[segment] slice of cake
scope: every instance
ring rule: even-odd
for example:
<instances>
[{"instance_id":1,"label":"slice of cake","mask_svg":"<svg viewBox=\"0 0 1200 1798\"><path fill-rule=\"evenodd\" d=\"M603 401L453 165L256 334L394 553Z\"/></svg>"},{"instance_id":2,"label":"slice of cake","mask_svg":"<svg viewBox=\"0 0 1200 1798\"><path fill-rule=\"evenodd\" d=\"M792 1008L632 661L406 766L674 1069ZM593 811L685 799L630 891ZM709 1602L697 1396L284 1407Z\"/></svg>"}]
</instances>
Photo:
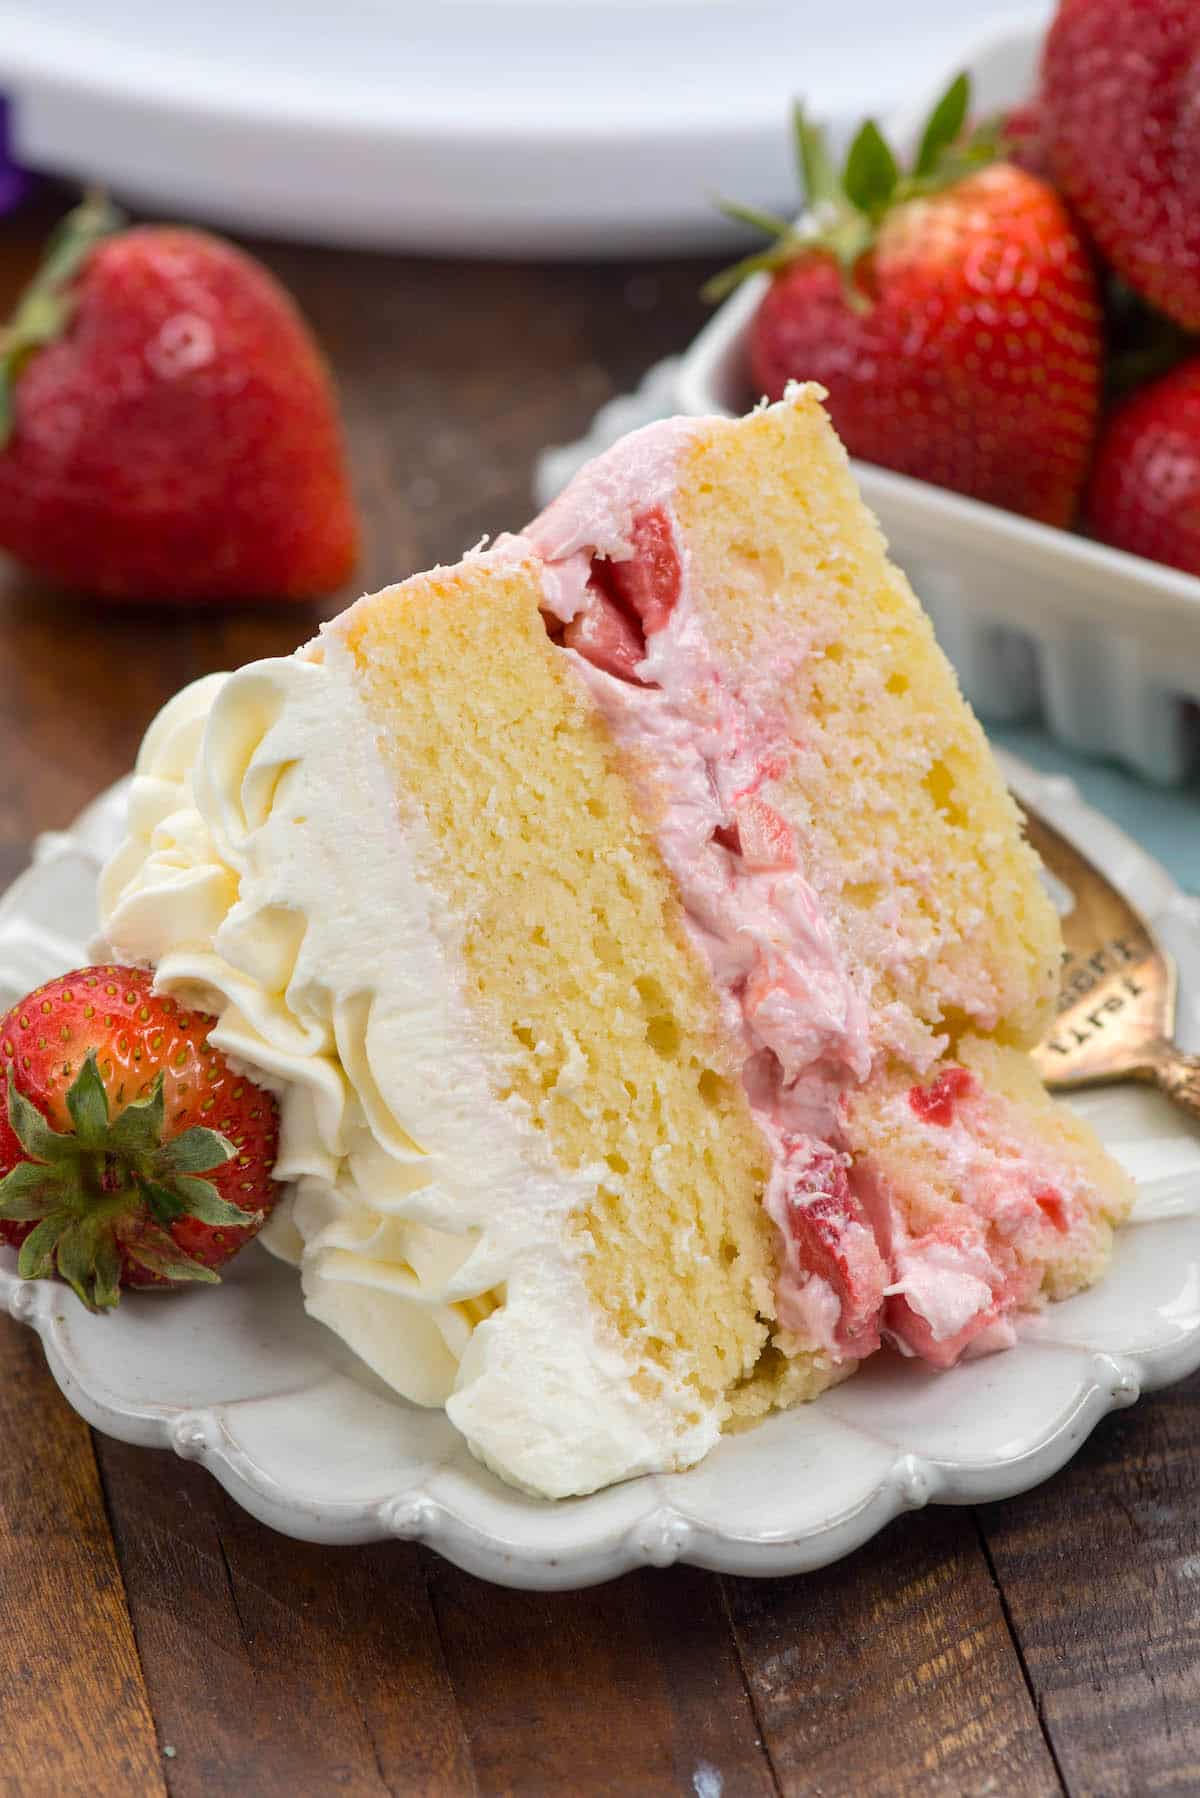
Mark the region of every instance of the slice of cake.
<instances>
[{"instance_id":1,"label":"slice of cake","mask_svg":"<svg viewBox=\"0 0 1200 1798\"><path fill-rule=\"evenodd\" d=\"M213 1040L281 1093L281 1176L292 1189L269 1228L270 1246L299 1263L307 1306L408 1399L444 1407L479 1456L506 1478L548 1496L579 1493L642 1471L688 1466L737 1421L818 1393L887 1341L938 1366L1010 1342L1020 1312L1096 1278L1131 1189L1088 1132L1046 1100L1025 1053L1050 1015L1060 953L1057 925L996 768L906 582L891 566L813 388L742 420L675 420L634 434L595 463L522 535L356 603L300 653L196 684L169 705L146 736L131 800L129 836L102 881L103 927L118 955L155 966L158 986L220 1014Z\"/></svg>"}]
</instances>

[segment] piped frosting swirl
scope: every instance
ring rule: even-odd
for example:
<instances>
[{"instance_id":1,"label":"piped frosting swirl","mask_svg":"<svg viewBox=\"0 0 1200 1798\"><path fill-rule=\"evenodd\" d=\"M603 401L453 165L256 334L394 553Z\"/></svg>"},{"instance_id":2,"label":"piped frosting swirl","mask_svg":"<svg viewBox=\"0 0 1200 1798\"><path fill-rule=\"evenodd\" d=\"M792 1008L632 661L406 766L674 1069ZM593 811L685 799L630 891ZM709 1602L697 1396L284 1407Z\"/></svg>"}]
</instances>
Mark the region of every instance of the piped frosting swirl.
<instances>
[{"instance_id":1,"label":"piped frosting swirl","mask_svg":"<svg viewBox=\"0 0 1200 1798\"><path fill-rule=\"evenodd\" d=\"M515 1101L492 1096L501 1087L459 992L456 928L420 871L428 851L417 816L394 822L396 801L335 633L319 649L195 683L166 707L144 741L131 796L128 838L103 874L102 927L117 954L156 966L157 986L219 1015L212 1040L281 1096L280 1178L293 1184L265 1239L276 1252L301 1263L306 1304L397 1390L420 1404L443 1404L477 1453L518 1483L548 1493L586 1490L632 1474L699 1458L720 1427L684 1383L650 1398L633 1390L628 1353L594 1313L562 1231L566 1214L595 1197L596 1176L559 1169Z\"/></svg>"}]
</instances>

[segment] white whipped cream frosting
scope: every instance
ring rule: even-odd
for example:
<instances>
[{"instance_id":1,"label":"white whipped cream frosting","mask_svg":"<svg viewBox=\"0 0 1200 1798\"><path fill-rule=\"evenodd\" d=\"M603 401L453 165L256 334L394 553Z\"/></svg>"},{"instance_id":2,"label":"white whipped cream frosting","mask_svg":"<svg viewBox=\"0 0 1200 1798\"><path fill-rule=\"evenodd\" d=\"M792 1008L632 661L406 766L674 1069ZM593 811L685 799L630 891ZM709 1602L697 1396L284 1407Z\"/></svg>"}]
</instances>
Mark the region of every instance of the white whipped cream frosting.
<instances>
[{"instance_id":1,"label":"white whipped cream frosting","mask_svg":"<svg viewBox=\"0 0 1200 1798\"><path fill-rule=\"evenodd\" d=\"M157 987L219 1015L212 1040L281 1097L281 1148L277 1174L290 1188L263 1235L272 1250L300 1263L306 1304L395 1389L421 1405L443 1404L478 1456L516 1484L549 1496L579 1493L646 1471L692 1464L716 1441L720 1422L682 1381L650 1398L633 1390L631 1356L597 1316L563 1230L568 1213L593 1199L597 1178L560 1169L514 1099L499 1102L500 1070L491 1066L461 995L457 929L421 872L433 852L418 816L396 817L396 799L334 626L319 649L197 682L164 708L142 744L130 802L128 837L101 878L102 927L117 956L155 967Z\"/></svg>"}]
</instances>

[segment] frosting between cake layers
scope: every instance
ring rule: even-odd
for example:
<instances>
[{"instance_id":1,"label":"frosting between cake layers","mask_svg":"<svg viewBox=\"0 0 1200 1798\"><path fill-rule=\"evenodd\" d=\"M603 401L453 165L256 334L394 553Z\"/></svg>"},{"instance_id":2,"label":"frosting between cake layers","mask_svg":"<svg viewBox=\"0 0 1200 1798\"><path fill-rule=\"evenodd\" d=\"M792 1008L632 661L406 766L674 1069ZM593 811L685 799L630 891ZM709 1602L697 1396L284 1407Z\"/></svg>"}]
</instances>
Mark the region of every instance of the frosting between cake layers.
<instances>
[{"instance_id":1,"label":"frosting between cake layers","mask_svg":"<svg viewBox=\"0 0 1200 1798\"><path fill-rule=\"evenodd\" d=\"M762 1065L748 1075L752 1099L781 1127L823 1136L832 1128L837 1097L848 1078L865 1079L871 1064L868 1010L815 891L797 865L751 870L716 834L736 825L744 801L755 798L788 757L786 725L752 689L734 693L723 678L691 599L689 573L683 556L680 594L660 630L648 632L640 685L620 679L573 650L565 651L620 746L630 752L630 767L655 824L657 844L682 896L691 935L700 943L722 1000L726 1024L750 1060L765 1049L778 1061L779 1078ZM574 549L579 530L554 531L553 508L527 534L544 561L545 610L568 623L580 608L592 554L619 557L628 536L628 517L603 513L589 504L591 549ZM801 646L783 659L783 676L805 654ZM782 676L778 666L769 673L773 686Z\"/></svg>"},{"instance_id":2,"label":"frosting between cake layers","mask_svg":"<svg viewBox=\"0 0 1200 1798\"><path fill-rule=\"evenodd\" d=\"M476 1452L514 1482L548 1495L585 1491L640 1472L693 1463L713 1444L720 1424L688 1388L665 1381L654 1397L634 1392L635 1362L591 1307L583 1278L564 1244L563 1219L595 1196L596 1178L558 1168L515 1100L496 1100L497 1078L459 991L457 930L421 874L425 847L418 817L395 818L396 801L334 628L316 653L255 664L184 690L160 716L145 739L131 795L128 838L102 876L102 926L119 956L155 965L157 987L219 1014L212 1040L281 1096L281 1145L277 1176L293 1185L263 1235L270 1248L301 1265L306 1304L398 1391L422 1404L443 1404Z\"/></svg>"},{"instance_id":3,"label":"frosting between cake layers","mask_svg":"<svg viewBox=\"0 0 1200 1798\"><path fill-rule=\"evenodd\" d=\"M687 926L712 973L729 1039L740 1048L746 1092L772 1155L772 1172L763 1201L782 1239L776 1291L780 1320L797 1338L838 1358L877 1346L876 1323L885 1276L871 1230L846 1185L844 1163L835 1155L814 1156L812 1146L837 1141L837 1104L847 1083L866 1079L872 1063L869 1010L815 890L786 848L777 866L757 866L730 849L728 839L749 801L770 812L760 795L791 757L787 723L767 698L806 656L803 643L787 647L761 675L732 688L712 650L695 603L689 560L671 514L677 456L695 431L697 420L676 420L635 433L613 453L592 463L523 535L543 563L544 612L568 626L586 610L595 557L621 562L635 545L635 519L658 507L669 522L680 569L678 594L660 619L645 620L645 653L633 679L622 678L572 647L563 649L622 750L680 894ZM796 1252L799 1183L810 1206L836 1193L847 1214L841 1247L872 1301L852 1320L828 1280Z\"/></svg>"},{"instance_id":4,"label":"frosting between cake layers","mask_svg":"<svg viewBox=\"0 0 1200 1798\"><path fill-rule=\"evenodd\" d=\"M998 1127L993 1117L979 1141L961 1126L935 1133L942 1156L957 1172L958 1200L937 1230L909 1231L904 1208L873 1187L871 1169L843 1153L841 1102L847 1090L867 1080L895 1027L872 1013L862 973L853 971L784 821L770 808L771 787L795 754L792 725L775 698L810 653L803 640L776 646L766 664L730 674L708 638L693 566L673 513L678 458L704 421L676 420L647 427L587 467L524 534L543 562L543 610L564 629L562 649L620 747L682 901L688 929L712 973L729 1039L741 1052L744 1088L773 1160L763 1203L778 1229L777 1307L780 1321L800 1343L818 1347L834 1359L871 1353L884 1332L904 1350L947 1366L962 1353L1009 1345L1014 1338L1010 1315L1035 1301L1046 1225L1035 1195L1048 1172L1065 1192L1070 1182L1042 1157L1032 1164L1013 1141L1000 1158L985 1146ZM654 598L654 576L663 572L665 539L673 545L678 582L668 600ZM648 583L613 577L610 569L639 554L648 559ZM746 854L746 803L759 847ZM656 514L662 523L646 550L645 521ZM1070 1214L1086 1222L1086 1209L1077 1195ZM632 635L619 636L622 615Z\"/></svg>"}]
</instances>

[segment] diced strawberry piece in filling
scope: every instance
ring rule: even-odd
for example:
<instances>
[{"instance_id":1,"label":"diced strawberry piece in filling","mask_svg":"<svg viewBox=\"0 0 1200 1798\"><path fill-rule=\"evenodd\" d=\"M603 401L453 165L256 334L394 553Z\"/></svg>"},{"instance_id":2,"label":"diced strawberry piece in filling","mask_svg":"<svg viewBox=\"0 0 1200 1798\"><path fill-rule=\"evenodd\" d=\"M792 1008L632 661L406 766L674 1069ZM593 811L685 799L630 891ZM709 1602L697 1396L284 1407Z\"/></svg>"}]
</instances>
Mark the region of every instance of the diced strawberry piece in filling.
<instances>
[{"instance_id":1,"label":"diced strawberry piece in filling","mask_svg":"<svg viewBox=\"0 0 1200 1798\"><path fill-rule=\"evenodd\" d=\"M637 682L636 668L645 657L645 644L637 626L594 580L588 582L585 605L564 627L562 637L564 646L574 649L594 665L621 679Z\"/></svg>"},{"instance_id":2,"label":"diced strawberry piece in filling","mask_svg":"<svg viewBox=\"0 0 1200 1798\"><path fill-rule=\"evenodd\" d=\"M931 1366L943 1370L953 1367L971 1340L976 1339L998 1322L1001 1309L994 1303L980 1310L959 1332L948 1338L938 1338L924 1315L913 1307L902 1294L887 1299L885 1318L885 1331L903 1351L926 1362Z\"/></svg>"},{"instance_id":3,"label":"diced strawberry piece in filling","mask_svg":"<svg viewBox=\"0 0 1200 1798\"><path fill-rule=\"evenodd\" d=\"M956 1103L974 1091L976 1083L973 1075L964 1067L952 1066L943 1070L928 1088L914 1086L907 1095L912 1110L921 1121L948 1128L953 1121Z\"/></svg>"},{"instance_id":4,"label":"diced strawberry piece in filling","mask_svg":"<svg viewBox=\"0 0 1200 1798\"><path fill-rule=\"evenodd\" d=\"M609 578L616 594L640 621L647 637L662 628L678 600L682 583L682 570L670 520L663 507L653 507L639 514L633 521L630 534L633 547L632 556L624 560L611 562Z\"/></svg>"},{"instance_id":5,"label":"diced strawberry piece in filling","mask_svg":"<svg viewBox=\"0 0 1200 1798\"><path fill-rule=\"evenodd\" d=\"M734 801L736 807L746 798L757 794L765 782L781 778L787 772L791 762L791 755L781 750L765 751L756 758L753 774L748 783L737 791ZM785 725L781 724L779 728L784 729Z\"/></svg>"},{"instance_id":6,"label":"diced strawberry piece in filling","mask_svg":"<svg viewBox=\"0 0 1200 1798\"><path fill-rule=\"evenodd\" d=\"M1036 1192L1034 1196L1036 1204L1047 1219L1060 1232L1066 1234L1069 1229L1069 1217L1067 1204L1063 1196L1057 1189L1047 1186Z\"/></svg>"},{"instance_id":7,"label":"diced strawberry piece in filling","mask_svg":"<svg viewBox=\"0 0 1200 1798\"><path fill-rule=\"evenodd\" d=\"M793 1080L802 1071L803 1062L790 1052L798 1021L807 1015L814 997L805 979L807 971L760 946L756 952L754 963L742 986L741 1001L743 1016L761 1042L773 1050L779 1059L785 1081Z\"/></svg>"},{"instance_id":8,"label":"diced strawberry piece in filling","mask_svg":"<svg viewBox=\"0 0 1200 1798\"><path fill-rule=\"evenodd\" d=\"M1022 1262L1012 1239L993 1223L962 1206L965 1215L946 1219L893 1248L893 1278L884 1321L885 1330L905 1351L919 1356L937 1368L949 1368L968 1350L974 1352L1011 1344L1015 1337L1011 1320L1015 1313L1035 1299L1042 1273L1036 1261Z\"/></svg>"},{"instance_id":9,"label":"diced strawberry piece in filling","mask_svg":"<svg viewBox=\"0 0 1200 1798\"><path fill-rule=\"evenodd\" d=\"M742 858L747 868L753 871L767 871L794 868L796 864L795 842L791 829L776 809L756 795L740 801L736 810L738 840Z\"/></svg>"},{"instance_id":10,"label":"diced strawberry piece in filling","mask_svg":"<svg viewBox=\"0 0 1200 1798\"><path fill-rule=\"evenodd\" d=\"M840 1309L832 1335L839 1350L848 1357L861 1358L879 1347L879 1322L886 1279L884 1264L862 1207L848 1180L848 1158L813 1139L783 1136L783 1184L773 1180L767 1206L783 1237L785 1276L779 1287L780 1322L803 1337L811 1332L809 1281L823 1281Z\"/></svg>"},{"instance_id":11,"label":"diced strawberry piece in filling","mask_svg":"<svg viewBox=\"0 0 1200 1798\"><path fill-rule=\"evenodd\" d=\"M682 570L669 517L661 506L639 513L630 526L633 554L621 562L594 555L582 608L561 629L548 615L546 621L550 635L598 667L619 678L645 686L636 671L646 654L646 637L664 626L680 596Z\"/></svg>"},{"instance_id":12,"label":"diced strawberry piece in filling","mask_svg":"<svg viewBox=\"0 0 1200 1798\"><path fill-rule=\"evenodd\" d=\"M737 801L735 808L735 823L714 829L713 840L740 858L746 870L752 872L782 871L796 867L795 840L790 827L774 808L756 796Z\"/></svg>"},{"instance_id":13,"label":"diced strawberry piece in filling","mask_svg":"<svg viewBox=\"0 0 1200 1798\"><path fill-rule=\"evenodd\" d=\"M981 1276L975 1306L956 1329L937 1333L934 1321L919 1308L916 1294L894 1294L887 1299L884 1330L906 1352L919 1357L938 1369L949 1369L970 1349L977 1353L1012 1345L1016 1338L1010 1318L1033 1299L1037 1285L1036 1269L1013 1267L1006 1273L994 1264L989 1278ZM930 1248L927 1241L919 1245L919 1252L927 1256Z\"/></svg>"}]
</instances>

